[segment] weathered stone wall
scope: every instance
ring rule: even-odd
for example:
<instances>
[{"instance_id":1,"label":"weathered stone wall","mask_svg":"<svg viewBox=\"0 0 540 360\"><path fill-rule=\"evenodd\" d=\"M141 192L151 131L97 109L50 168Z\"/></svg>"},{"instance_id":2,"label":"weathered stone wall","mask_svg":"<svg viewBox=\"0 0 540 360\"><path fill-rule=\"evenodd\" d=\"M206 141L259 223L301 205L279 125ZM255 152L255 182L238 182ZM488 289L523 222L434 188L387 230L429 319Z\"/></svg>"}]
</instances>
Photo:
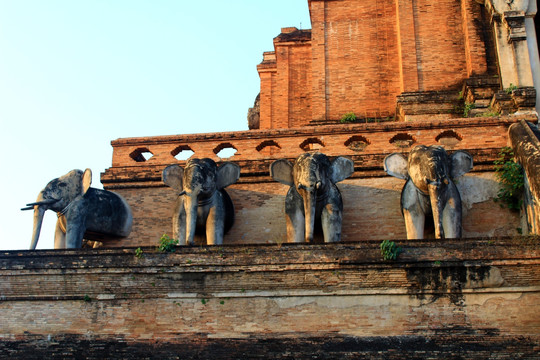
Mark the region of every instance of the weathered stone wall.
<instances>
[{"instance_id":1,"label":"weathered stone wall","mask_svg":"<svg viewBox=\"0 0 540 360\"><path fill-rule=\"evenodd\" d=\"M540 319L538 315L540 299L540 251L538 239L517 237L461 240L400 241L403 251L396 261L382 261L378 241L321 245L269 245L178 248L175 253L157 253L155 247L143 247L142 256L136 257L135 248L92 250L42 251L14 251L0 253L0 357L23 358L84 356L88 358L139 358L143 356L214 358L269 358L311 358L315 353L321 358L484 358L537 358L540 347Z\"/></svg>"},{"instance_id":2,"label":"weathered stone wall","mask_svg":"<svg viewBox=\"0 0 540 360\"><path fill-rule=\"evenodd\" d=\"M527 233L536 234L540 233L540 206L539 202L540 196L540 182L538 176L540 169L540 142L538 136L540 136L540 131L535 126L522 121L511 126L509 130L509 135L511 144L514 151L517 162L523 166L525 179L524 183L524 204L527 220Z\"/></svg>"}]
</instances>

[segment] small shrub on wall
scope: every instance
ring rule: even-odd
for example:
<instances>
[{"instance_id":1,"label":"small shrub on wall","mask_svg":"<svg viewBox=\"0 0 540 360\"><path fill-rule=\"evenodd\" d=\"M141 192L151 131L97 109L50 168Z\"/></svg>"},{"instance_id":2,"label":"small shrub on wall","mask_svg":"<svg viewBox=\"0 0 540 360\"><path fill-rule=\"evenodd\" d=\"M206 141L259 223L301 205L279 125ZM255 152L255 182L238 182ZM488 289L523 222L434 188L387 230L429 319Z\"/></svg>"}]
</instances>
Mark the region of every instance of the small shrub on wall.
<instances>
[{"instance_id":1,"label":"small shrub on wall","mask_svg":"<svg viewBox=\"0 0 540 360\"><path fill-rule=\"evenodd\" d=\"M500 186L497 196L494 200L499 203L502 207L506 207L512 210L517 210L521 209L524 186L524 175L522 166L514 161L514 155L513 150L509 147L503 147L499 153L499 158L494 162L495 166L495 174Z\"/></svg>"}]
</instances>

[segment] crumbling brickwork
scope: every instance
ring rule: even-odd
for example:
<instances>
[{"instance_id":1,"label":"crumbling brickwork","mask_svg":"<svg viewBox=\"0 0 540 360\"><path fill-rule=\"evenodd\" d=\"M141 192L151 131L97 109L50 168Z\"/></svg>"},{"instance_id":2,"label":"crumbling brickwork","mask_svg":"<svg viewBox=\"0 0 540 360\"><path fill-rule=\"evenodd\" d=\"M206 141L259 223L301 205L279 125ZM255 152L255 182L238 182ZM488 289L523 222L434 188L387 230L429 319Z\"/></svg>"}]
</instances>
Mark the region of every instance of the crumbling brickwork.
<instances>
[{"instance_id":1,"label":"crumbling brickwork","mask_svg":"<svg viewBox=\"0 0 540 360\"><path fill-rule=\"evenodd\" d=\"M0 357L32 359L76 355L92 358L190 357L199 358L269 358L312 358L315 353L322 358L366 358L399 359L406 354L413 358L516 358L516 352L528 359L538 358L540 323L538 316L540 273L538 239L523 240L508 238L477 239L398 241L403 251L395 261L382 261L378 242L369 241L324 245L223 246L178 248L174 253L160 253L153 247L143 247L138 257L134 248L88 250L4 252L0 254L0 323Z\"/></svg>"}]
</instances>

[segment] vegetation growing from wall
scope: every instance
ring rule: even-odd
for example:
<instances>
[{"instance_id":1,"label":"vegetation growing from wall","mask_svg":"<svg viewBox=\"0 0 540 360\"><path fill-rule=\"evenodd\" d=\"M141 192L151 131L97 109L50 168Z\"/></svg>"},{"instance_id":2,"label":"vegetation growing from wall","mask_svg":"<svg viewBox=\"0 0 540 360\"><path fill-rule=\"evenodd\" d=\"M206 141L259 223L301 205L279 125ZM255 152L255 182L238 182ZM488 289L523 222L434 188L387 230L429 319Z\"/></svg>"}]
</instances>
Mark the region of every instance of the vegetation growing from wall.
<instances>
[{"instance_id":1,"label":"vegetation growing from wall","mask_svg":"<svg viewBox=\"0 0 540 360\"><path fill-rule=\"evenodd\" d=\"M397 246L394 241L385 240L380 243L381 254L384 260L396 260L398 256L402 251L402 248Z\"/></svg>"},{"instance_id":2,"label":"vegetation growing from wall","mask_svg":"<svg viewBox=\"0 0 540 360\"><path fill-rule=\"evenodd\" d=\"M167 234L163 234L160 239L158 249L162 252L174 252L175 248L179 241L176 239L170 238Z\"/></svg>"},{"instance_id":3,"label":"vegetation growing from wall","mask_svg":"<svg viewBox=\"0 0 540 360\"><path fill-rule=\"evenodd\" d=\"M357 119L356 115L352 112L348 112L341 117L340 122L343 123L352 123L357 121Z\"/></svg>"},{"instance_id":4,"label":"vegetation growing from wall","mask_svg":"<svg viewBox=\"0 0 540 360\"><path fill-rule=\"evenodd\" d=\"M505 92L508 94L512 94L513 90L516 90L518 87L515 85L511 83L510 83L509 87L505 89Z\"/></svg>"},{"instance_id":5,"label":"vegetation growing from wall","mask_svg":"<svg viewBox=\"0 0 540 360\"><path fill-rule=\"evenodd\" d=\"M518 163L514 161L514 151L509 147L503 147L499 153L499 158L494 162L495 166L495 174L500 186L497 196L495 199L502 207L506 207L512 210L519 210L521 207L523 199L524 179L523 167Z\"/></svg>"},{"instance_id":6,"label":"vegetation growing from wall","mask_svg":"<svg viewBox=\"0 0 540 360\"><path fill-rule=\"evenodd\" d=\"M475 108L475 104L474 103L470 103L466 102L464 105L463 116L468 118L471 111L471 110Z\"/></svg>"}]
</instances>

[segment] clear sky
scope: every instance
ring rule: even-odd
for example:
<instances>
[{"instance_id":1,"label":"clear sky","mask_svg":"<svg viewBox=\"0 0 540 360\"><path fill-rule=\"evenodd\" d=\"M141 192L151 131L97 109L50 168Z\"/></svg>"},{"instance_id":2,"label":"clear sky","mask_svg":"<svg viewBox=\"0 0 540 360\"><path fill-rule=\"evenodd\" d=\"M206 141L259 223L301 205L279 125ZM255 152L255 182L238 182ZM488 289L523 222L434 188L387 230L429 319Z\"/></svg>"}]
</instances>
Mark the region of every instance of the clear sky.
<instances>
[{"instance_id":1,"label":"clear sky","mask_svg":"<svg viewBox=\"0 0 540 360\"><path fill-rule=\"evenodd\" d=\"M26 203L35 201L40 190L51 180L75 169L91 168L93 172L93 187L101 188L100 173L111 166L112 154L111 140L125 137L247 130L247 109L252 106L260 86L256 65L262 61L262 52L273 50L272 39L279 34L281 27L310 28L307 0L222 0L200 1L156 0L0 0L0 136L3 153L0 182L0 249L27 249L30 245L33 216L32 211L19 211ZM47 210L38 249L52 248L56 214Z\"/></svg>"}]
</instances>

